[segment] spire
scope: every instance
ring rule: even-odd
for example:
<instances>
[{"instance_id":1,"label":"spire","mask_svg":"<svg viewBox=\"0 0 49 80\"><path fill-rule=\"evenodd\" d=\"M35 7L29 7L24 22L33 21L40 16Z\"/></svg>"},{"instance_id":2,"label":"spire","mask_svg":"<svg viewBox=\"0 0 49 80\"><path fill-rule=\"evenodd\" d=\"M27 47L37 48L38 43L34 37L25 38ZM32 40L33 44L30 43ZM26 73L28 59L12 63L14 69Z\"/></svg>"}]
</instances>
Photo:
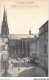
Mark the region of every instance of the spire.
<instances>
[{"instance_id":1,"label":"spire","mask_svg":"<svg viewBox=\"0 0 49 80\"><path fill-rule=\"evenodd\" d=\"M7 21L7 16L5 8L5 5L4 8L3 20L6 19Z\"/></svg>"},{"instance_id":2,"label":"spire","mask_svg":"<svg viewBox=\"0 0 49 80\"><path fill-rule=\"evenodd\" d=\"M5 9L5 4L4 7L4 12L6 12Z\"/></svg>"},{"instance_id":3,"label":"spire","mask_svg":"<svg viewBox=\"0 0 49 80\"><path fill-rule=\"evenodd\" d=\"M5 7L4 5L4 10L3 19L1 27L1 35L8 35L9 34L9 30L7 22L7 16L5 8Z\"/></svg>"},{"instance_id":4,"label":"spire","mask_svg":"<svg viewBox=\"0 0 49 80\"><path fill-rule=\"evenodd\" d=\"M31 35L31 28L30 26L29 35Z\"/></svg>"}]
</instances>

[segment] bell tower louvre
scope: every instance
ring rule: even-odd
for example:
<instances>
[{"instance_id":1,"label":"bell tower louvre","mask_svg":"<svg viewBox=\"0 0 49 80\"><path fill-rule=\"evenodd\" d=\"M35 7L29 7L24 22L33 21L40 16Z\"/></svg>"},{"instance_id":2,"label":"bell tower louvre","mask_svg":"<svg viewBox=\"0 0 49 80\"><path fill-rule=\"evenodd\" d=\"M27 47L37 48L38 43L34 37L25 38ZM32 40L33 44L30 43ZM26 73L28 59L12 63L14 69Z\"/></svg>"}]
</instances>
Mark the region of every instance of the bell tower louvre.
<instances>
[{"instance_id":1,"label":"bell tower louvre","mask_svg":"<svg viewBox=\"0 0 49 80\"><path fill-rule=\"evenodd\" d=\"M5 35L7 36L9 34L9 30L7 22L7 15L5 10L5 6L4 8L4 11L2 24L1 27L1 34L2 36Z\"/></svg>"}]
</instances>

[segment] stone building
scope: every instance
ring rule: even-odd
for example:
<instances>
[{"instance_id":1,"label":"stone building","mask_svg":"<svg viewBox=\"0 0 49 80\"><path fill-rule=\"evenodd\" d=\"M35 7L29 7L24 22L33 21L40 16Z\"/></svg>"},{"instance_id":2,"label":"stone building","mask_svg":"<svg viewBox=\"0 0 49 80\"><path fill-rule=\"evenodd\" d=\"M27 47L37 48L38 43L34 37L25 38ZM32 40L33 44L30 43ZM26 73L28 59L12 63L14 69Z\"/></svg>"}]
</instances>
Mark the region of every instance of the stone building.
<instances>
[{"instance_id":1,"label":"stone building","mask_svg":"<svg viewBox=\"0 0 49 80\"><path fill-rule=\"evenodd\" d=\"M39 52L40 58L39 56L40 61L40 65L46 69L48 69L48 21L44 23L39 29Z\"/></svg>"},{"instance_id":2,"label":"stone building","mask_svg":"<svg viewBox=\"0 0 49 80\"><path fill-rule=\"evenodd\" d=\"M8 69L8 61L9 57L8 44L8 39L6 35L2 36L0 36L0 71L1 75L0 76L3 74L6 69Z\"/></svg>"},{"instance_id":3,"label":"stone building","mask_svg":"<svg viewBox=\"0 0 49 80\"><path fill-rule=\"evenodd\" d=\"M24 34L10 34L8 35L9 41L9 53L12 58L23 57L29 57L30 55L30 43L32 38L34 38L34 35Z\"/></svg>"},{"instance_id":4,"label":"stone building","mask_svg":"<svg viewBox=\"0 0 49 80\"><path fill-rule=\"evenodd\" d=\"M9 34L9 30L7 22L7 15L4 7L3 22L2 20L1 31L1 35L3 38L3 35L5 39L5 35L8 39L9 44L8 48L9 46L9 56L12 58L22 57L26 57L30 55L30 41L33 37L34 38L35 35L33 34L31 34L31 29L29 30L29 34Z\"/></svg>"},{"instance_id":5,"label":"stone building","mask_svg":"<svg viewBox=\"0 0 49 80\"><path fill-rule=\"evenodd\" d=\"M35 36L32 40L30 44L30 57L31 57L34 58L32 57L39 58L39 37L37 36Z\"/></svg>"},{"instance_id":6,"label":"stone building","mask_svg":"<svg viewBox=\"0 0 49 80\"><path fill-rule=\"evenodd\" d=\"M3 19L2 23L1 28L0 41L0 61L1 67L0 65L1 69L1 74L2 76L2 72L6 71L8 68L8 60L9 52L8 39L8 35L9 31L7 21L7 16L5 11L5 7L4 10Z\"/></svg>"}]
</instances>

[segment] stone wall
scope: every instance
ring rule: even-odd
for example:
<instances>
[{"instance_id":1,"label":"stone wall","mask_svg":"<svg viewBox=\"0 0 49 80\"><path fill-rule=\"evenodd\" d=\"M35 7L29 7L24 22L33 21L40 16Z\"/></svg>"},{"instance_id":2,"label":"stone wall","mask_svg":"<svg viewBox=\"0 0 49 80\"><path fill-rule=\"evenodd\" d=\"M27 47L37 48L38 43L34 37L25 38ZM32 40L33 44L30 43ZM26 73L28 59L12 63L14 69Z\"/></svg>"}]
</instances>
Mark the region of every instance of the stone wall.
<instances>
[{"instance_id":1,"label":"stone wall","mask_svg":"<svg viewBox=\"0 0 49 80\"><path fill-rule=\"evenodd\" d=\"M39 52L40 58L39 56L40 62L40 66L45 67L43 68L48 69L48 27L47 23L48 25L47 21L40 29L39 32L40 30L39 34L40 32L39 37ZM43 31L43 29L44 29L44 30Z\"/></svg>"}]
</instances>

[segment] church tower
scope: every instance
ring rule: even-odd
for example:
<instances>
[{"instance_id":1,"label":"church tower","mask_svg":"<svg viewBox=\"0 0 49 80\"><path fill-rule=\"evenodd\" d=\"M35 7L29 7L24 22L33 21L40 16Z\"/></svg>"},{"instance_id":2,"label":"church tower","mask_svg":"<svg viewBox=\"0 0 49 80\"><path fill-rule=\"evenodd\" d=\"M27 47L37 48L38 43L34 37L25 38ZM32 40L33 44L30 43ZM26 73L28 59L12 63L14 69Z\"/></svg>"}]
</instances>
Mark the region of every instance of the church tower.
<instances>
[{"instance_id":1,"label":"church tower","mask_svg":"<svg viewBox=\"0 0 49 80\"><path fill-rule=\"evenodd\" d=\"M5 6L4 8L4 11L2 24L1 27L1 34L2 36L5 35L7 36L9 34L9 30L7 22L7 15L5 10Z\"/></svg>"},{"instance_id":2,"label":"church tower","mask_svg":"<svg viewBox=\"0 0 49 80\"><path fill-rule=\"evenodd\" d=\"M30 36L31 34L31 29L30 27L29 34Z\"/></svg>"}]
</instances>

